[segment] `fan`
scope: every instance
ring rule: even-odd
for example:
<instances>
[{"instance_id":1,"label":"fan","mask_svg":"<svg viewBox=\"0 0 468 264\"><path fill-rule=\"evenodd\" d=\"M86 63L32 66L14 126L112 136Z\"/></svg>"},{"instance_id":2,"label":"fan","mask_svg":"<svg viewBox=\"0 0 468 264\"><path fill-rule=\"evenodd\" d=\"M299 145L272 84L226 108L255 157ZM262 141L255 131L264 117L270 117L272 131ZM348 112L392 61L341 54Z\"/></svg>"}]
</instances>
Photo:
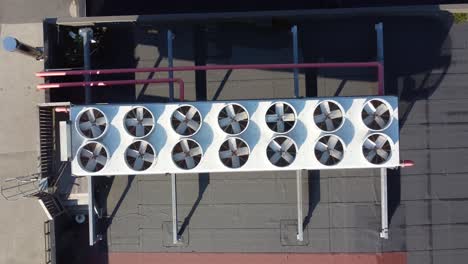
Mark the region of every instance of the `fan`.
<instances>
[{"instance_id":1,"label":"fan","mask_svg":"<svg viewBox=\"0 0 468 264\"><path fill-rule=\"evenodd\" d=\"M102 111L96 108L88 108L82 111L77 119L77 127L80 134L89 139L97 139L103 135L107 128L107 119Z\"/></svg>"},{"instance_id":2,"label":"fan","mask_svg":"<svg viewBox=\"0 0 468 264\"><path fill-rule=\"evenodd\" d=\"M85 170L89 172L97 172L103 169L107 162L108 156L108 152L104 146L100 143L96 142L90 142L80 148L77 155L81 167Z\"/></svg>"},{"instance_id":3,"label":"fan","mask_svg":"<svg viewBox=\"0 0 468 264\"><path fill-rule=\"evenodd\" d=\"M219 150L219 156L223 164L231 168L239 168L243 166L247 161L249 157L250 153L249 147L245 141L241 139L236 137L232 137L223 142Z\"/></svg>"},{"instance_id":4,"label":"fan","mask_svg":"<svg viewBox=\"0 0 468 264\"><path fill-rule=\"evenodd\" d=\"M381 130L387 127L390 122L391 118L390 108L381 100L374 99L369 101L365 104L361 114L362 119L365 125L369 128L375 130Z\"/></svg>"},{"instance_id":5,"label":"fan","mask_svg":"<svg viewBox=\"0 0 468 264\"><path fill-rule=\"evenodd\" d=\"M329 132L338 130L344 122L343 112L337 103L330 101L323 101L315 108L314 113L314 122L321 130Z\"/></svg>"},{"instance_id":6,"label":"fan","mask_svg":"<svg viewBox=\"0 0 468 264\"><path fill-rule=\"evenodd\" d=\"M195 168L200 162L203 154L200 145L195 141L191 139L182 139L175 145L172 151L172 159L177 166L182 169L186 170Z\"/></svg>"},{"instance_id":7,"label":"fan","mask_svg":"<svg viewBox=\"0 0 468 264\"><path fill-rule=\"evenodd\" d=\"M219 112L218 119L218 123L222 130L229 134L233 135L237 135L243 132L247 127L249 123L249 114L245 108L238 104L231 103L226 106Z\"/></svg>"},{"instance_id":8,"label":"fan","mask_svg":"<svg viewBox=\"0 0 468 264\"><path fill-rule=\"evenodd\" d=\"M279 136L272 139L267 148L267 156L270 162L274 165L280 167L285 167L289 165L294 162L296 155L297 150L296 146L294 142L291 138L284 136Z\"/></svg>"},{"instance_id":9,"label":"fan","mask_svg":"<svg viewBox=\"0 0 468 264\"><path fill-rule=\"evenodd\" d=\"M171 122L173 129L179 134L183 136L190 136L195 134L199 129L201 125L201 115L197 108L193 106L187 105L183 105L174 111L172 115Z\"/></svg>"},{"instance_id":10,"label":"fan","mask_svg":"<svg viewBox=\"0 0 468 264\"><path fill-rule=\"evenodd\" d=\"M318 161L324 165L330 166L338 164L343 158L344 149L343 144L340 138L336 136L332 135L325 135L318 140L315 146L315 155Z\"/></svg>"},{"instance_id":11,"label":"fan","mask_svg":"<svg viewBox=\"0 0 468 264\"><path fill-rule=\"evenodd\" d=\"M276 132L281 133L286 133L293 129L296 123L296 114L294 108L290 104L283 102L276 102L271 105L267 111L265 118L267 124L270 129Z\"/></svg>"},{"instance_id":12,"label":"fan","mask_svg":"<svg viewBox=\"0 0 468 264\"><path fill-rule=\"evenodd\" d=\"M147 169L151 166L156 162L156 153L152 145L145 141L140 140L134 142L127 147L125 154L125 159L129 167L134 170L139 171L143 171Z\"/></svg>"},{"instance_id":13,"label":"fan","mask_svg":"<svg viewBox=\"0 0 468 264\"><path fill-rule=\"evenodd\" d=\"M126 113L124 120L126 129L128 133L135 137L141 138L150 134L154 127L154 118L151 112L147 108L139 106L134 108Z\"/></svg>"},{"instance_id":14,"label":"fan","mask_svg":"<svg viewBox=\"0 0 468 264\"><path fill-rule=\"evenodd\" d=\"M386 162L390 159L392 150L390 142L387 136L380 134L373 134L368 136L364 143L362 148L364 156L369 162L377 165L382 164Z\"/></svg>"}]
</instances>

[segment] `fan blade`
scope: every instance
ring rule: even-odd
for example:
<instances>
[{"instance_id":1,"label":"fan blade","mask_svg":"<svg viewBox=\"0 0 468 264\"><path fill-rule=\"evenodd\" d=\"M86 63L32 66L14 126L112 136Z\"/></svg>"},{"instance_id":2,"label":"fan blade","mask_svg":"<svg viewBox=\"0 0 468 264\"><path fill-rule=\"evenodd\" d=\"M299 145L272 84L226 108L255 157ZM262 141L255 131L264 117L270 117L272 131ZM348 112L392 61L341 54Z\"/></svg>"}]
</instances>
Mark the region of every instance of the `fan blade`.
<instances>
[{"instance_id":1,"label":"fan blade","mask_svg":"<svg viewBox=\"0 0 468 264\"><path fill-rule=\"evenodd\" d=\"M374 117L373 115L369 115L363 120L366 125L372 125L370 124L374 121Z\"/></svg>"},{"instance_id":2,"label":"fan blade","mask_svg":"<svg viewBox=\"0 0 468 264\"><path fill-rule=\"evenodd\" d=\"M284 122L282 121L277 121L277 131L280 132L284 132L285 130Z\"/></svg>"},{"instance_id":3,"label":"fan blade","mask_svg":"<svg viewBox=\"0 0 468 264\"><path fill-rule=\"evenodd\" d=\"M377 111L376 110L374 106L371 102L370 100L365 106L364 109L369 115L375 115L373 114Z\"/></svg>"},{"instance_id":4,"label":"fan blade","mask_svg":"<svg viewBox=\"0 0 468 264\"><path fill-rule=\"evenodd\" d=\"M144 118L142 122L142 125L145 126L152 126L154 123L152 118Z\"/></svg>"},{"instance_id":5,"label":"fan blade","mask_svg":"<svg viewBox=\"0 0 468 264\"><path fill-rule=\"evenodd\" d=\"M136 116L137 120L141 121L142 119L143 121L144 115L144 109L141 107L140 107L136 109Z\"/></svg>"},{"instance_id":6,"label":"fan blade","mask_svg":"<svg viewBox=\"0 0 468 264\"><path fill-rule=\"evenodd\" d=\"M199 147L195 147L197 148L194 148L189 151L189 155L192 157L197 156L202 154L201 148Z\"/></svg>"},{"instance_id":7,"label":"fan blade","mask_svg":"<svg viewBox=\"0 0 468 264\"><path fill-rule=\"evenodd\" d=\"M385 150L381 149L377 149L376 151L378 156L379 155L383 160L387 160L387 159L389 155Z\"/></svg>"},{"instance_id":8,"label":"fan blade","mask_svg":"<svg viewBox=\"0 0 468 264\"><path fill-rule=\"evenodd\" d=\"M100 155L102 149L102 145L100 144L96 144L93 151L93 154L96 156Z\"/></svg>"},{"instance_id":9,"label":"fan blade","mask_svg":"<svg viewBox=\"0 0 468 264\"><path fill-rule=\"evenodd\" d=\"M185 115L180 112L181 111L176 110L173 115L173 117L180 121L181 122L183 122L185 119Z\"/></svg>"},{"instance_id":10,"label":"fan blade","mask_svg":"<svg viewBox=\"0 0 468 264\"><path fill-rule=\"evenodd\" d=\"M187 119L191 119L196 115L197 111L197 109L193 107L190 107L189 111L187 112L186 117Z\"/></svg>"},{"instance_id":11,"label":"fan blade","mask_svg":"<svg viewBox=\"0 0 468 264\"><path fill-rule=\"evenodd\" d=\"M322 142L319 141L319 143L318 141L315 147L315 149L321 152L327 151L328 149L327 145Z\"/></svg>"},{"instance_id":12,"label":"fan blade","mask_svg":"<svg viewBox=\"0 0 468 264\"><path fill-rule=\"evenodd\" d=\"M295 121L295 115L292 113L287 113L289 114L284 114L282 120L288 122Z\"/></svg>"},{"instance_id":13,"label":"fan blade","mask_svg":"<svg viewBox=\"0 0 468 264\"><path fill-rule=\"evenodd\" d=\"M374 149L376 145L373 141L368 138L368 140L367 138L364 142L364 146L365 148L371 150L369 149Z\"/></svg>"},{"instance_id":14,"label":"fan blade","mask_svg":"<svg viewBox=\"0 0 468 264\"><path fill-rule=\"evenodd\" d=\"M288 139L286 139L281 145L281 149L284 151L288 151L291 147L292 145L293 147L293 141Z\"/></svg>"},{"instance_id":15,"label":"fan blade","mask_svg":"<svg viewBox=\"0 0 468 264\"><path fill-rule=\"evenodd\" d=\"M238 156L234 156L231 158L232 162L232 167L235 168L239 168L240 166L240 160Z\"/></svg>"},{"instance_id":16,"label":"fan blade","mask_svg":"<svg viewBox=\"0 0 468 264\"><path fill-rule=\"evenodd\" d=\"M92 123L89 121L87 121L79 124L80 130L85 131L89 130L92 126Z\"/></svg>"},{"instance_id":17,"label":"fan blade","mask_svg":"<svg viewBox=\"0 0 468 264\"><path fill-rule=\"evenodd\" d=\"M335 129L334 125L332 120L327 118L325 121L326 127L328 131L331 131Z\"/></svg>"},{"instance_id":18,"label":"fan blade","mask_svg":"<svg viewBox=\"0 0 468 264\"><path fill-rule=\"evenodd\" d=\"M376 111L376 115L380 115L379 116L386 112L388 109L386 105L382 103L381 105L377 107Z\"/></svg>"},{"instance_id":19,"label":"fan blade","mask_svg":"<svg viewBox=\"0 0 468 264\"><path fill-rule=\"evenodd\" d=\"M341 160L343 156L343 153L340 151L333 149L330 150L330 155L335 158L339 160Z\"/></svg>"},{"instance_id":20,"label":"fan blade","mask_svg":"<svg viewBox=\"0 0 468 264\"><path fill-rule=\"evenodd\" d=\"M321 112L326 115L329 115L330 113L330 109L329 102L322 102L320 105Z\"/></svg>"},{"instance_id":21,"label":"fan blade","mask_svg":"<svg viewBox=\"0 0 468 264\"><path fill-rule=\"evenodd\" d=\"M249 155L249 149L246 147L240 147L242 148L238 148L237 152L237 156L242 156Z\"/></svg>"},{"instance_id":22,"label":"fan blade","mask_svg":"<svg viewBox=\"0 0 468 264\"><path fill-rule=\"evenodd\" d=\"M235 120L237 121L246 120L248 119L248 113L244 111L239 113L235 116Z\"/></svg>"},{"instance_id":23,"label":"fan blade","mask_svg":"<svg viewBox=\"0 0 468 264\"><path fill-rule=\"evenodd\" d=\"M94 157L93 156L93 152L89 151L91 150L85 149L83 148L81 152L81 156L88 158Z\"/></svg>"},{"instance_id":24,"label":"fan blade","mask_svg":"<svg viewBox=\"0 0 468 264\"><path fill-rule=\"evenodd\" d=\"M231 103L230 105L226 106L225 110L226 109L227 116L231 118L235 118L236 115L234 107Z\"/></svg>"},{"instance_id":25,"label":"fan blade","mask_svg":"<svg viewBox=\"0 0 468 264\"><path fill-rule=\"evenodd\" d=\"M102 165L103 166L105 165L107 161L107 157L103 156L104 155L100 155L96 157L96 162Z\"/></svg>"},{"instance_id":26,"label":"fan blade","mask_svg":"<svg viewBox=\"0 0 468 264\"><path fill-rule=\"evenodd\" d=\"M141 154L147 153L146 152L148 146L148 143L144 141L140 141L140 144L138 152Z\"/></svg>"},{"instance_id":27,"label":"fan blade","mask_svg":"<svg viewBox=\"0 0 468 264\"><path fill-rule=\"evenodd\" d=\"M129 127L136 127L134 126L138 125L138 120L135 118L127 118L125 121L126 125Z\"/></svg>"},{"instance_id":28,"label":"fan blade","mask_svg":"<svg viewBox=\"0 0 468 264\"><path fill-rule=\"evenodd\" d=\"M90 171L94 171L96 169L97 161L94 159L89 159L85 167L86 170Z\"/></svg>"},{"instance_id":29,"label":"fan blade","mask_svg":"<svg viewBox=\"0 0 468 264\"><path fill-rule=\"evenodd\" d=\"M91 128L92 136L94 137L98 137L101 133L102 132L100 128L97 126L92 126Z\"/></svg>"},{"instance_id":30,"label":"fan blade","mask_svg":"<svg viewBox=\"0 0 468 264\"><path fill-rule=\"evenodd\" d=\"M173 160L176 161L180 161L184 160L186 155L184 154L186 153L181 152L179 153L177 153L173 155Z\"/></svg>"},{"instance_id":31,"label":"fan blade","mask_svg":"<svg viewBox=\"0 0 468 264\"><path fill-rule=\"evenodd\" d=\"M155 158L156 157L152 154L146 153L143 155L143 160L147 162L153 163L153 162Z\"/></svg>"},{"instance_id":32,"label":"fan blade","mask_svg":"<svg viewBox=\"0 0 468 264\"><path fill-rule=\"evenodd\" d=\"M220 158L222 159L231 158L232 156L232 152L231 150L227 150L225 151L221 151L220 154Z\"/></svg>"},{"instance_id":33,"label":"fan blade","mask_svg":"<svg viewBox=\"0 0 468 264\"><path fill-rule=\"evenodd\" d=\"M323 152L321 158L320 157L320 161L322 164L326 164L330 156L330 153L328 151L324 151L326 152Z\"/></svg>"},{"instance_id":34,"label":"fan blade","mask_svg":"<svg viewBox=\"0 0 468 264\"><path fill-rule=\"evenodd\" d=\"M341 110L335 110L331 112L328 117L331 119L334 119L342 117L342 114Z\"/></svg>"},{"instance_id":35,"label":"fan blade","mask_svg":"<svg viewBox=\"0 0 468 264\"><path fill-rule=\"evenodd\" d=\"M379 126L380 128L384 128L385 126L385 121L379 116L375 116L374 121L375 119L375 121Z\"/></svg>"},{"instance_id":36,"label":"fan blade","mask_svg":"<svg viewBox=\"0 0 468 264\"><path fill-rule=\"evenodd\" d=\"M189 153L190 150L189 145L187 140L182 140L180 141L181 147L184 153Z\"/></svg>"},{"instance_id":37,"label":"fan blade","mask_svg":"<svg viewBox=\"0 0 468 264\"><path fill-rule=\"evenodd\" d=\"M334 136L330 136L327 143L329 149L334 149L335 147L338 142L338 138Z\"/></svg>"},{"instance_id":38,"label":"fan blade","mask_svg":"<svg viewBox=\"0 0 468 264\"><path fill-rule=\"evenodd\" d=\"M236 151L237 149L237 143L235 138L229 138L228 141L229 149L232 151Z\"/></svg>"},{"instance_id":39,"label":"fan blade","mask_svg":"<svg viewBox=\"0 0 468 264\"><path fill-rule=\"evenodd\" d=\"M275 152L280 152L281 150L281 146L274 140L273 140L269 143L269 147Z\"/></svg>"},{"instance_id":40,"label":"fan blade","mask_svg":"<svg viewBox=\"0 0 468 264\"><path fill-rule=\"evenodd\" d=\"M186 157L185 160L187 168L190 169L195 167L195 162L193 158L191 157Z\"/></svg>"},{"instance_id":41,"label":"fan blade","mask_svg":"<svg viewBox=\"0 0 468 264\"><path fill-rule=\"evenodd\" d=\"M182 134L186 131L187 127L187 124L184 122L182 122L177 126L176 131L177 133Z\"/></svg>"},{"instance_id":42,"label":"fan blade","mask_svg":"<svg viewBox=\"0 0 468 264\"><path fill-rule=\"evenodd\" d=\"M95 122L95 116L94 111L95 110L91 109L87 111L88 120L92 122Z\"/></svg>"},{"instance_id":43,"label":"fan blade","mask_svg":"<svg viewBox=\"0 0 468 264\"><path fill-rule=\"evenodd\" d=\"M135 136L137 137L141 137L145 135L144 128L144 126L140 124L139 123L136 127Z\"/></svg>"},{"instance_id":44,"label":"fan blade","mask_svg":"<svg viewBox=\"0 0 468 264\"><path fill-rule=\"evenodd\" d=\"M380 149L381 148L382 148L384 144L385 144L387 140L385 136L381 135L380 134L375 142L376 147Z\"/></svg>"},{"instance_id":45,"label":"fan blade","mask_svg":"<svg viewBox=\"0 0 468 264\"><path fill-rule=\"evenodd\" d=\"M314 116L314 119L315 123L318 123L316 124L324 122L326 119L326 118L325 114L319 114L321 115Z\"/></svg>"},{"instance_id":46,"label":"fan blade","mask_svg":"<svg viewBox=\"0 0 468 264\"><path fill-rule=\"evenodd\" d=\"M291 164L294 160L294 156L287 152L283 152L282 157L283 159L287 161L288 164Z\"/></svg>"},{"instance_id":47,"label":"fan blade","mask_svg":"<svg viewBox=\"0 0 468 264\"><path fill-rule=\"evenodd\" d=\"M270 123L277 122L279 118L278 115L274 114L267 114L265 118L267 123Z\"/></svg>"},{"instance_id":48,"label":"fan blade","mask_svg":"<svg viewBox=\"0 0 468 264\"><path fill-rule=\"evenodd\" d=\"M242 130L238 122L232 122L231 124L233 132L233 133L237 134L241 132L242 132Z\"/></svg>"},{"instance_id":49,"label":"fan blade","mask_svg":"<svg viewBox=\"0 0 468 264\"><path fill-rule=\"evenodd\" d=\"M199 123L195 122L197 121L192 120L188 120L187 125L189 127L195 131L199 128Z\"/></svg>"},{"instance_id":50,"label":"fan blade","mask_svg":"<svg viewBox=\"0 0 468 264\"><path fill-rule=\"evenodd\" d=\"M105 117L100 117L96 119L96 124L99 125L104 125L106 124L106 120Z\"/></svg>"},{"instance_id":51,"label":"fan blade","mask_svg":"<svg viewBox=\"0 0 468 264\"><path fill-rule=\"evenodd\" d=\"M219 124L222 129L223 127L223 129L228 127L232 121L231 118L227 117L225 118L221 118L223 119L219 120Z\"/></svg>"},{"instance_id":52,"label":"fan blade","mask_svg":"<svg viewBox=\"0 0 468 264\"><path fill-rule=\"evenodd\" d=\"M367 155L366 158L368 161L372 161L372 159L376 156L376 152L375 150L371 150Z\"/></svg>"},{"instance_id":53,"label":"fan blade","mask_svg":"<svg viewBox=\"0 0 468 264\"><path fill-rule=\"evenodd\" d=\"M135 170L140 170L142 169L144 164L144 160L140 157L136 159L134 163L133 168Z\"/></svg>"},{"instance_id":54,"label":"fan blade","mask_svg":"<svg viewBox=\"0 0 468 264\"><path fill-rule=\"evenodd\" d=\"M272 156L271 156L269 160L270 160L271 163L275 164L280 160L281 156L282 155L278 152L277 152Z\"/></svg>"},{"instance_id":55,"label":"fan blade","mask_svg":"<svg viewBox=\"0 0 468 264\"><path fill-rule=\"evenodd\" d=\"M136 150L132 149L127 149L127 155L133 158L137 158L140 154L140 152Z\"/></svg>"},{"instance_id":56,"label":"fan blade","mask_svg":"<svg viewBox=\"0 0 468 264\"><path fill-rule=\"evenodd\" d=\"M275 106L275 111L276 115L281 116L285 115L284 114L284 104L282 103L276 103Z\"/></svg>"}]
</instances>

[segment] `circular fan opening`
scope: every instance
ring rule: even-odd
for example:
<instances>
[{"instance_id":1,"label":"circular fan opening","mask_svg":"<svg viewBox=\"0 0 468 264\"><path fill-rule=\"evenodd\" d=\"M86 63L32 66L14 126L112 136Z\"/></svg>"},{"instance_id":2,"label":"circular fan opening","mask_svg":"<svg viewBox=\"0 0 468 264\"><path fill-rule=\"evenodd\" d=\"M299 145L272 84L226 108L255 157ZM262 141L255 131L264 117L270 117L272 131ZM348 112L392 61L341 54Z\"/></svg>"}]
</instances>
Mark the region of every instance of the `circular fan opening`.
<instances>
[{"instance_id":1,"label":"circular fan opening","mask_svg":"<svg viewBox=\"0 0 468 264\"><path fill-rule=\"evenodd\" d=\"M269 144L266 151L267 157L272 164L279 167L284 167L288 166L293 163L296 157L297 152L297 148L295 142L291 138L284 136L279 136L272 139Z\"/></svg>"},{"instance_id":2,"label":"circular fan opening","mask_svg":"<svg viewBox=\"0 0 468 264\"><path fill-rule=\"evenodd\" d=\"M243 140L239 138L233 137L234 138L229 138L225 141L224 141L219 150L219 157L222 163L226 166L234 169L242 167L249 159L250 151L248 144Z\"/></svg>"},{"instance_id":3,"label":"circular fan opening","mask_svg":"<svg viewBox=\"0 0 468 264\"><path fill-rule=\"evenodd\" d=\"M389 105L383 101L376 99L372 99L365 104L361 112L361 116L364 123L369 129L376 130L382 130L388 127L391 122L391 109Z\"/></svg>"},{"instance_id":4,"label":"circular fan opening","mask_svg":"<svg viewBox=\"0 0 468 264\"><path fill-rule=\"evenodd\" d=\"M108 152L106 148L102 144L98 142L89 142L83 146L78 150L77 157L81 168L88 172L98 172L104 168L107 162L108 158Z\"/></svg>"},{"instance_id":5,"label":"circular fan opening","mask_svg":"<svg viewBox=\"0 0 468 264\"><path fill-rule=\"evenodd\" d=\"M182 139L173 147L172 154L172 159L176 166L180 168L185 170L189 170L195 168L200 162L203 156L202 149L199 144L195 141L191 139Z\"/></svg>"},{"instance_id":6,"label":"circular fan opening","mask_svg":"<svg viewBox=\"0 0 468 264\"><path fill-rule=\"evenodd\" d=\"M296 124L296 114L295 110L293 106L285 102L275 102L269 107L265 116L265 120L269 128L273 131L279 133L286 133L292 130Z\"/></svg>"},{"instance_id":7,"label":"circular fan opening","mask_svg":"<svg viewBox=\"0 0 468 264\"><path fill-rule=\"evenodd\" d=\"M315 108L314 113L314 122L317 126L317 127L323 131L329 132L333 132L338 130L343 125L344 121L344 112L341 107L337 102L326 100L328 101L323 101Z\"/></svg>"},{"instance_id":8,"label":"circular fan opening","mask_svg":"<svg viewBox=\"0 0 468 264\"><path fill-rule=\"evenodd\" d=\"M140 140L134 142L127 147L125 154L125 160L128 166L133 170L138 171L142 171L146 170L156 163L156 159L157 155L153 146L149 143L145 141Z\"/></svg>"},{"instance_id":9,"label":"circular fan opening","mask_svg":"<svg viewBox=\"0 0 468 264\"><path fill-rule=\"evenodd\" d=\"M246 109L242 106L238 104L232 103L227 105L219 112L218 117L218 123L221 129L228 134L233 135L238 135L245 131L248 126L249 122L249 115Z\"/></svg>"},{"instance_id":10,"label":"circular fan opening","mask_svg":"<svg viewBox=\"0 0 468 264\"><path fill-rule=\"evenodd\" d=\"M197 108L193 106L187 105L183 105L176 109L173 113L171 119L171 124L174 131L180 135L185 136L191 136L197 133L201 126L201 115Z\"/></svg>"},{"instance_id":11,"label":"circular fan opening","mask_svg":"<svg viewBox=\"0 0 468 264\"><path fill-rule=\"evenodd\" d=\"M132 136L137 138L141 138L147 136L153 131L155 122L152 113L147 108L139 106L132 109L126 113L124 120L124 126L127 132Z\"/></svg>"},{"instance_id":12,"label":"circular fan opening","mask_svg":"<svg viewBox=\"0 0 468 264\"><path fill-rule=\"evenodd\" d=\"M386 135L380 134L373 134L368 136L364 142L362 148L363 154L367 161L373 164L379 165L384 163L388 161L391 157L392 153L392 146L390 140Z\"/></svg>"},{"instance_id":13,"label":"circular fan opening","mask_svg":"<svg viewBox=\"0 0 468 264\"><path fill-rule=\"evenodd\" d=\"M343 158L344 152L344 145L342 141L339 137L332 135L327 135L320 138L317 142L315 146L315 156L318 161L322 164L328 166L332 166L340 163Z\"/></svg>"},{"instance_id":14,"label":"circular fan opening","mask_svg":"<svg viewBox=\"0 0 468 264\"><path fill-rule=\"evenodd\" d=\"M103 136L107 130L108 126L108 122L106 117L104 113L100 110L96 108L86 108L81 112L76 120L76 125L77 129L82 136L88 139L92 139L94 140L99 138Z\"/></svg>"}]
</instances>

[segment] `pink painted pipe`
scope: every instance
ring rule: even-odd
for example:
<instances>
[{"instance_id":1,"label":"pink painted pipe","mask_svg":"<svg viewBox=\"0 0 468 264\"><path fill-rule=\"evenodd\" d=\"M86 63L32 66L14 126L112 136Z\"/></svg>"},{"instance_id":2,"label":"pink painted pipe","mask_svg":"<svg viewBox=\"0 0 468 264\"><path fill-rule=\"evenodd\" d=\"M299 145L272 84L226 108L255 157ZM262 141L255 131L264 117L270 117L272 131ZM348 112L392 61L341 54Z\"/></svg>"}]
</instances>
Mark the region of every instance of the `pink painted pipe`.
<instances>
[{"instance_id":1,"label":"pink painted pipe","mask_svg":"<svg viewBox=\"0 0 468 264\"><path fill-rule=\"evenodd\" d=\"M297 69L310 68L353 68L376 67L378 71L378 91L379 95L384 95L384 82L383 84L384 76L383 65L379 62L370 61L372 62L351 62L329 63L309 63L287 64L251 64L229 65L217 65L195 66L164 67L152 68L129 68L115 69L81 70L59 71L49 71L36 73L37 77L67 76L76 75L83 75L87 74L91 75L110 74L127 73L150 72L186 71L203 70L244 70L248 69L253 70L270 69L289 69L293 68Z\"/></svg>"},{"instance_id":2,"label":"pink painted pipe","mask_svg":"<svg viewBox=\"0 0 468 264\"><path fill-rule=\"evenodd\" d=\"M179 95L180 101L184 101L185 89L183 79L175 78L171 79L167 78L165 79L160 79L138 80L125 80L103 81L79 82L52 83L46 84L41 84L37 85L37 89L41 90L46 89L50 89L70 87L77 87L92 86L90 87L97 86L102 86L125 85L141 84L164 83L173 83L175 82L179 84Z\"/></svg>"}]
</instances>

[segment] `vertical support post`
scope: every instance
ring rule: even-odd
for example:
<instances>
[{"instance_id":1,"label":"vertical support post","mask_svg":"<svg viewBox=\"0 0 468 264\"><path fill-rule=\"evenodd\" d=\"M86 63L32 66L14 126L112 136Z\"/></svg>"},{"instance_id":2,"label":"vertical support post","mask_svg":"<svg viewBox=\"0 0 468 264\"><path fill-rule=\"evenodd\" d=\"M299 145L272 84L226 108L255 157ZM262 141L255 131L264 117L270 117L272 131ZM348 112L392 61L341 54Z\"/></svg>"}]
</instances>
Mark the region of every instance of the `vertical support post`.
<instances>
[{"instance_id":1,"label":"vertical support post","mask_svg":"<svg viewBox=\"0 0 468 264\"><path fill-rule=\"evenodd\" d=\"M303 229L303 205L302 178L302 170L297 170L296 172L297 196L297 240L302 242L304 240Z\"/></svg>"},{"instance_id":2,"label":"vertical support post","mask_svg":"<svg viewBox=\"0 0 468 264\"><path fill-rule=\"evenodd\" d=\"M380 168L381 182L381 228L380 237L385 239L389 239L388 226L388 206L387 183L387 168ZM377 59L384 67L384 54L383 31L383 23L379 22L381 23L376 24L375 27L377 38ZM380 92L382 92L378 95L384 95L385 91L383 86ZM384 75L381 79L383 80Z\"/></svg>"},{"instance_id":3,"label":"vertical support post","mask_svg":"<svg viewBox=\"0 0 468 264\"><path fill-rule=\"evenodd\" d=\"M379 87L379 95L383 95L385 94L384 85L384 47L383 28L383 23L381 22L377 24L376 23L375 27L377 39L377 59L381 64L383 69L380 72L380 69L378 74L382 79L383 80L382 87Z\"/></svg>"},{"instance_id":4,"label":"vertical support post","mask_svg":"<svg viewBox=\"0 0 468 264\"><path fill-rule=\"evenodd\" d=\"M167 53L168 63L168 67L172 68L173 66L173 40L174 36L171 30L168 30L167 33ZM173 82L169 82L169 99L171 102L174 101L174 86ZM168 71L168 78L173 79L174 74L172 70Z\"/></svg>"},{"instance_id":5,"label":"vertical support post","mask_svg":"<svg viewBox=\"0 0 468 264\"><path fill-rule=\"evenodd\" d=\"M91 62L90 43L93 36L93 30L90 28L81 28L80 30L79 28L79 33L83 40L83 47L84 69L86 70L90 70L91 68ZM85 104L90 104L91 102L91 89L89 85L85 85ZM86 82L90 82L91 80L90 75L85 73L84 77L84 81Z\"/></svg>"},{"instance_id":6,"label":"vertical support post","mask_svg":"<svg viewBox=\"0 0 468 264\"><path fill-rule=\"evenodd\" d=\"M299 62L298 45L297 26L298 25L294 25L291 29L293 44L293 62L294 64L298 64ZM299 70L296 68L293 69L294 79L294 95L297 99L298 98L300 94L299 89Z\"/></svg>"},{"instance_id":7,"label":"vertical support post","mask_svg":"<svg viewBox=\"0 0 468 264\"><path fill-rule=\"evenodd\" d=\"M97 237L95 227L95 222L94 203L93 182L93 176L87 176L88 192L88 217L89 241L89 245L92 246L96 243L97 239Z\"/></svg>"},{"instance_id":8,"label":"vertical support post","mask_svg":"<svg viewBox=\"0 0 468 264\"><path fill-rule=\"evenodd\" d=\"M173 244L178 244L179 242L178 229L177 208L177 201L176 182L176 174L172 172L171 176L171 180L172 200L172 228L173 240Z\"/></svg>"}]
</instances>

